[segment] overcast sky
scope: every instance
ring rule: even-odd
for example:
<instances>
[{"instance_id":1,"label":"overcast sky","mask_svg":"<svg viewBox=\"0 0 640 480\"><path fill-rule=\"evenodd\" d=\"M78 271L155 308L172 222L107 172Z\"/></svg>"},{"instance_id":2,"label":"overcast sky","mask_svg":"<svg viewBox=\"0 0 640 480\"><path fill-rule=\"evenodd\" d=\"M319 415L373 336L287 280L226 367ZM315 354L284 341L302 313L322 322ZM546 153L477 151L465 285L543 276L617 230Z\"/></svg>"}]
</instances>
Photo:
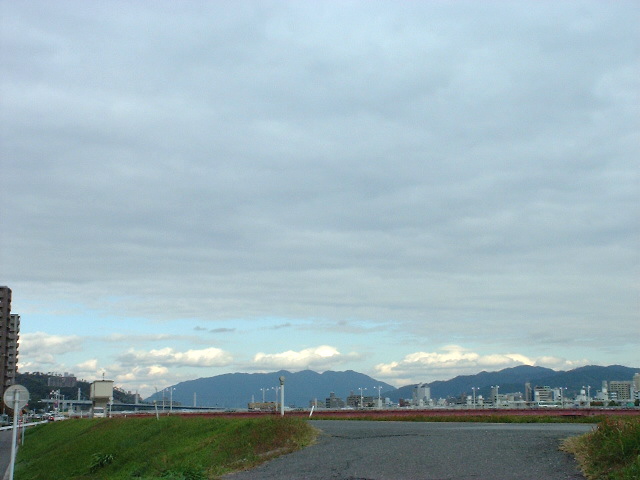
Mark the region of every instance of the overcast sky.
<instances>
[{"instance_id":1,"label":"overcast sky","mask_svg":"<svg viewBox=\"0 0 640 480\"><path fill-rule=\"evenodd\" d=\"M147 394L180 381L238 371L356 370L397 386L525 364L567 369L587 364L640 366L640 161L640 4L634 1L598 2L132 2L1 1L0 283L13 289L12 312L21 314L20 371L69 372L91 381L104 374L122 388Z\"/></svg>"}]
</instances>

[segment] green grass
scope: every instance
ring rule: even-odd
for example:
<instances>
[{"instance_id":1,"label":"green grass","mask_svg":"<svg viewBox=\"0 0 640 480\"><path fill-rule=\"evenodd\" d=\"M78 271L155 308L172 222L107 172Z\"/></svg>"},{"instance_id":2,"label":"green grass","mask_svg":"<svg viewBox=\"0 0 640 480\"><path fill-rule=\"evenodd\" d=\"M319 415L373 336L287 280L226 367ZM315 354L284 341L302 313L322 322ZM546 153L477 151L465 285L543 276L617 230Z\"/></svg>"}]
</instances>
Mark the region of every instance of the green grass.
<instances>
[{"instance_id":1,"label":"green grass","mask_svg":"<svg viewBox=\"0 0 640 480\"><path fill-rule=\"evenodd\" d=\"M640 478L640 417L632 418L608 418L599 423L597 429L584 435L567 439L562 445L562 449L570 453L574 454L585 476L591 480L636 480Z\"/></svg>"},{"instance_id":2,"label":"green grass","mask_svg":"<svg viewBox=\"0 0 640 480\"><path fill-rule=\"evenodd\" d=\"M15 471L15 480L85 479L134 480L197 480L212 479L229 472L252 467L278 455L296 450L315 441L316 432L304 419L272 416L246 419L169 416L156 421L156 417L70 420L42 425L27 431L24 445L19 450Z\"/></svg>"}]
</instances>

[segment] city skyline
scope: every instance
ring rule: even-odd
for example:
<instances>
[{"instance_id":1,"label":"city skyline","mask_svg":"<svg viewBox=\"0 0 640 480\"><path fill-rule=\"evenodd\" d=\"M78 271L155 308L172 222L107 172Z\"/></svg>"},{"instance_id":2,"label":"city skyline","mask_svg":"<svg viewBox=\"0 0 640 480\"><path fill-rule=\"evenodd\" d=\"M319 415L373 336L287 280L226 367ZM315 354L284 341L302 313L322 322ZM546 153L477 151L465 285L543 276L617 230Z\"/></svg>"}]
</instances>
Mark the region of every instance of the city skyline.
<instances>
[{"instance_id":1,"label":"city skyline","mask_svg":"<svg viewBox=\"0 0 640 480\"><path fill-rule=\"evenodd\" d=\"M527 3L307 2L176 2L99 4L3 1L0 34L1 137L0 174L0 283L13 289L12 312L20 315L20 371L68 371L92 381L105 374L123 388L145 394L183 380L230 372L356 370L397 386L525 364L567 370L583 365L637 365L640 212L638 111L640 58L637 2Z\"/></svg>"}]
</instances>

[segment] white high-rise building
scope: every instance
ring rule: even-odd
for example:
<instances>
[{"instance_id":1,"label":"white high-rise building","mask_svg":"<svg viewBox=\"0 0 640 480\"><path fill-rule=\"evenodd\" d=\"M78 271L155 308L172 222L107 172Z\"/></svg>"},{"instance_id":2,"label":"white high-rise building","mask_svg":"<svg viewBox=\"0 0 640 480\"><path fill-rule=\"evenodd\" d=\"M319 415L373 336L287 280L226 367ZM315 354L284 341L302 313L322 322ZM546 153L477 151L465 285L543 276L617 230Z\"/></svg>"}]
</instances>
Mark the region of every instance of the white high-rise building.
<instances>
[{"instance_id":1,"label":"white high-rise building","mask_svg":"<svg viewBox=\"0 0 640 480\"><path fill-rule=\"evenodd\" d=\"M412 404L419 407L426 406L430 405L431 400L430 393L430 387L422 383L415 386L413 393Z\"/></svg>"}]
</instances>

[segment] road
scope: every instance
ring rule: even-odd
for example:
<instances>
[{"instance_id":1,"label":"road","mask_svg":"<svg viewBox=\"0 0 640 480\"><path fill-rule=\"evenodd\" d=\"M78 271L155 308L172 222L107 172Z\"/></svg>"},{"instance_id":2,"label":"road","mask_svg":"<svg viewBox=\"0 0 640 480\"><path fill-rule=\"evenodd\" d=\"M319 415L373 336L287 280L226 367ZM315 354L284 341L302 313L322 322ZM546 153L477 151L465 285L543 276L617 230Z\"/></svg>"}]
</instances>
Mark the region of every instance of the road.
<instances>
[{"instance_id":1,"label":"road","mask_svg":"<svg viewBox=\"0 0 640 480\"><path fill-rule=\"evenodd\" d=\"M3 479L8 469L10 462L12 431L10 430L2 430L0 433L0 479Z\"/></svg>"},{"instance_id":2,"label":"road","mask_svg":"<svg viewBox=\"0 0 640 480\"><path fill-rule=\"evenodd\" d=\"M583 479L572 457L558 450L559 443L564 438L590 431L594 426L582 424L516 424L341 421L311 421L312 425L323 431L315 445L289 455L285 455L252 470L224 476L225 480L467 480L554 480Z\"/></svg>"}]
</instances>

